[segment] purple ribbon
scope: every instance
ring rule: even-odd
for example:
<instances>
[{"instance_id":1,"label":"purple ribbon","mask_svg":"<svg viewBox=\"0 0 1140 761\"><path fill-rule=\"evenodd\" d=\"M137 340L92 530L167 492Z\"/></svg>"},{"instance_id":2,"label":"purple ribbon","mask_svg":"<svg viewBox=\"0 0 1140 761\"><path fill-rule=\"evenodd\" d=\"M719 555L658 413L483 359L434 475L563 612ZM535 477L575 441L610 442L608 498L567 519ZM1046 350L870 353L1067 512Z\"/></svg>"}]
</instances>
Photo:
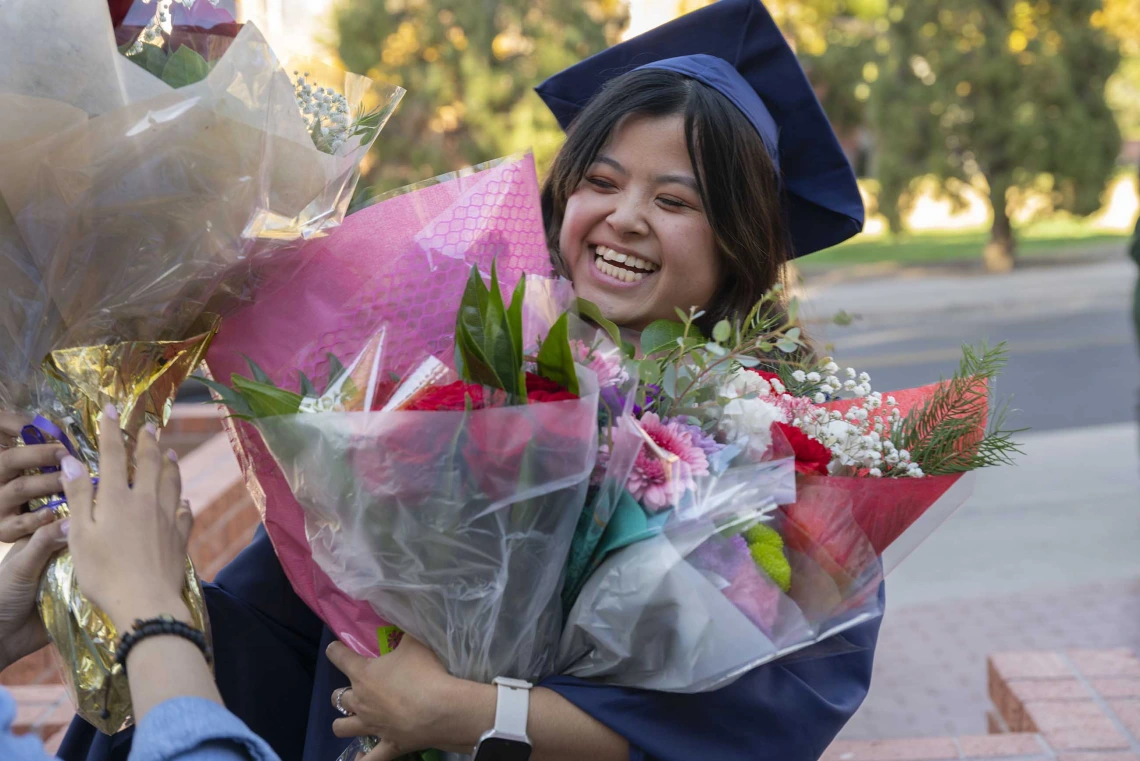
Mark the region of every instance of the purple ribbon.
<instances>
[{"instance_id":1,"label":"purple ribbon","mask_svg":"<svg viewBox=\"0 0 1140 761\"><path fill-rule=\"evenodd\" d=\"M69 454L79 460L77 451L69 438L57 424L41 415L37 415L31 424L23 427L21 431L21 438L26 445L39 445L48 443L48 437L53 438L62 443ZM53 499L33 512L38 512L44 509L52 509L54 513L56 507L66 504L66 499L61 497ZM59 472L60 468L55 466L44 466L40 470L46 474ZM98 486L98 478L91 478L93 485Z\"/></svg>"}]
</instances>

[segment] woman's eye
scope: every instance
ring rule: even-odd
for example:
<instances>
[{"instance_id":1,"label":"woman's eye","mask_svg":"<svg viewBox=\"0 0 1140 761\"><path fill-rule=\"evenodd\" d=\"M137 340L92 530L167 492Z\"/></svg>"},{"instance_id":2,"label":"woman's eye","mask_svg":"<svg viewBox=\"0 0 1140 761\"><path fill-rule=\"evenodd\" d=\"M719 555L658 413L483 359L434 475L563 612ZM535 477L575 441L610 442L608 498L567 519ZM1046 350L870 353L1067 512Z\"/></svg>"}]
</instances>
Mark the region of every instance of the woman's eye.
<instances>
[{"instance_id":1,"label":"woman's eye","mask_svg":"<svg viewBox=\"0 0 1140 761\"><path fill-rule=\"evenodd\" d=\"M675 198L665 197L661 197L657 200L665 205L672 208L686 208L690 205Z\"/></svg>"},{"instance_id":2,"label":"woman's eye","mask_svg":"<svg viewBox=\"0 0 1140 761\"><path fill-rule=\"evenodd\" d=\"M610 190L616 188L613 184L603 178L595 177L587 177L587 182L596 187L602 189Z\"/></svg>"}]
</instances>

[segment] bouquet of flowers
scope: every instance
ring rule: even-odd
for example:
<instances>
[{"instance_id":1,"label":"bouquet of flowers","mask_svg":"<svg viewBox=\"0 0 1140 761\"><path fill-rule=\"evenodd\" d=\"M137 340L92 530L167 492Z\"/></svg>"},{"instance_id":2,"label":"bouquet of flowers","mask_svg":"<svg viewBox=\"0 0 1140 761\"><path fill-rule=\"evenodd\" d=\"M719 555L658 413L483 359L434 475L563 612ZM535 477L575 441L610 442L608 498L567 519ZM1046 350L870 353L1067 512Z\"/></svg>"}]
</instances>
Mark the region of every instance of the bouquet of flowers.
<instances>
[{"instance_id":1,"label":"bouquet of flowers","mask_svg":"<svg viewBox=\"0 0 1140 761\"><path fill-rule=\"evenodd\" d=\"M306 377L299 378L300 393L278 388L255 363L252 378L232 375L232 388L210 382L234 415L254 423L305 513L306 530L315 561L342 592L371 606L381 617L433 648L453 674L486 683L498 674L533 679L550 672L561 625L559 592L563 566L593 468L597 445L597 379L592 369L574 362L568 333L571 315L564 312L550 325L541 316L558 312L557 292L520 278L510 302L505 304L494 266L489 290L475 268L457 308L455 370L430 356L400 377L389 367L386 346L403 338L385 326L346 369L334 358L328 387L320 394Z\"/></svg>"},{"instance_id":2,"label":"bouquet of flowers","mask_svg":"<svg viewBox=\"0 0 1140 761\"><path fill-rule=\"evenodd\" d=\"M628 686L687 692L715 689L762 663L787 655L880 614L881 556L896 562L966 498L957 481L971 469L1008 462L1015 448L1001 414L989 416L988 387L1004 361L1003 349L966 350L961 369L950 381L887 396L871 391L869 376L848 369L842 382L831 359L813 363L806 355L793 301L787 314L778 308L777 289L740 322L721 321L706 339L694 324L700 315L679 313L680 322L655 322L641 335L640 383L631 422L645 439L615 512L590 515L590 521L604 526L600 541L579 543L591 557L586 574L570 580L571 602L558 658L559 672Z\"/></svg>"},{"instance_id":3,"label":"bouquet of flowers","mask_svg":"<svg viewBox=\"0 0 1140 761\"><path fill-rule=\"evenodd\" d=\"M19 0L0 17L0 105L0 279L8 290L0 311L0 406L30 411L39 417L22 435L27 444L54 436L97 473L95 443L103 405L115 404L126 432L147 421L163 425L180 382L196 368L217 328L218 315L246 297L263 265L302 264L301 241L324 235L341 221L357 180L357 165L403 92L342 73L327 83L345 87L343 108L323 87L315 107L313 89L288 73L253 25L243 25L223 52L203 66L183 46L171 51L161 73L136 64L119 52L103 0L80 0L65 7ZM104 732L113 733L131 721L127 682L114 662L117 635L111 622L80 595L66 552L52 561L40 587L40 609L82 716ZM198 624L205 629L205 611L196 577L188 562L185 596ZM348 122L335 147L312 120ZM66 516L66 502L59 495L32 506ZM168 15L161 21L173 39L179 37Z\"/></svg>"}]
</instances>

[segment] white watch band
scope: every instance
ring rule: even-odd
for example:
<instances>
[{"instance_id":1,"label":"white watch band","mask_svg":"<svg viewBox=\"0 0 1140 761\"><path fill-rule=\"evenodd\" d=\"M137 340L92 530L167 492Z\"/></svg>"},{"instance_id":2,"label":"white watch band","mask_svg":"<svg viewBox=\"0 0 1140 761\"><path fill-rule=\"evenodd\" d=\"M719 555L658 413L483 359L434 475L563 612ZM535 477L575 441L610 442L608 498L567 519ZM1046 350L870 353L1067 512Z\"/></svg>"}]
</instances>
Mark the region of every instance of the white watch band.
<instances>
[{"instance_id":1,"label":"white watch band","mask_svg":"<svg viewBox=\"0 0 1140 761\"><path fill-rule=\"evenodd\" d=\"M495 734L515 737L528 742L527 727L531 684L522 680L499 677L492 681L497 687L497 703L494 730Z\"/></svg>"}]
</instances>

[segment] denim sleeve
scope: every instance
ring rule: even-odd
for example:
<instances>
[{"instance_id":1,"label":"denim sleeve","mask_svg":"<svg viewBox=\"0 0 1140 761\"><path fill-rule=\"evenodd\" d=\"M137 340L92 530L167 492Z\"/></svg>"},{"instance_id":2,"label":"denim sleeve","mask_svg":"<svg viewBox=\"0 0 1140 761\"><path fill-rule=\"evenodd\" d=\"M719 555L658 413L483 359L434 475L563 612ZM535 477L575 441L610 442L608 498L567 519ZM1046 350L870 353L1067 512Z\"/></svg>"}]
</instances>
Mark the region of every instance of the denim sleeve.
<instances>
[{"instance_id":1,"label":"denim sleeve","mask_svg":"<svg viewBox=\"0 0 1140 761\"><path fill-rule=\"evenodd\" d=\"M42 743L39 738L33 735L16 736L12 732L12 726L15 720L17 708L15 701L8 691L0 686L0 759L7 761L48 761L50 757L45 752Z\"/></svg>"},{"instance_id":2,"label":"denim sleeve","mask_svg":"<svg viewBox=\"0 0 1140 761\"><path fill-rule=\"evenodd\" d=\"M279 761L277 754L239 719L219 704L203 698L193 697L181 697L165 701L149 712L136 729L129 761Z\"/></svg>"}]
</instances>

